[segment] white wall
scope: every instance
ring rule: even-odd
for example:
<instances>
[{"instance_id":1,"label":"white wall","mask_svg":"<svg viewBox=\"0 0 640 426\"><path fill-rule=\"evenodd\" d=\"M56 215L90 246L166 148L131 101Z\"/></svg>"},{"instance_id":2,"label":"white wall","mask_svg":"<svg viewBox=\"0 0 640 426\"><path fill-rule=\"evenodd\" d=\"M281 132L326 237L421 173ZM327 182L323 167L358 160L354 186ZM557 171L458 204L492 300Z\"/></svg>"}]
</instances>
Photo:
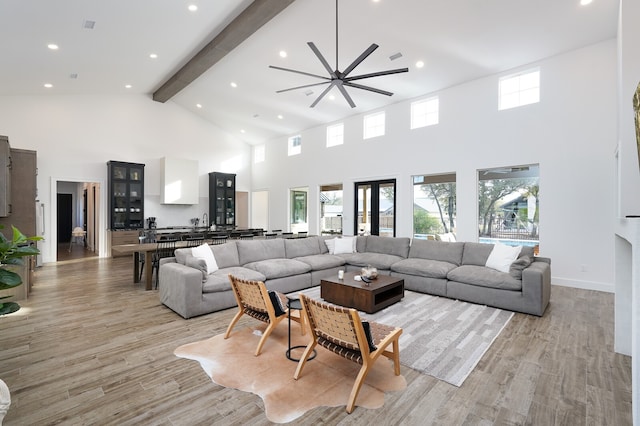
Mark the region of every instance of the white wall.
<instances>
[{"instance_id":1,"label":"white wall","mask_svg":"<svg viewBox=\"0 0 640 426\"><path fill-rule=\"evenodd\" d=\"M385 137L362 140L362 115L345 120L345 142L342 146L325 148L325 126L302 131L302 155L287 157L287 137L274 140L266 144L266 162L253 165L253 190L269 190L269 229L287 227L288 187L310 187L309 224L311 233L317 233L319 220L319 185L340 182L344 185L344 233L353 233L354 181L387 178L397 178L397 236L412 236L412 175L456 172L458 189L457 210L459 240L477 241L477 169L535 163L540 163L540 255L552 258L553 284L613 291L613 231L614 197L612 189L614 178L613 156L616 144L616 41L612 40L530 64L541 69L541 103L505 111L497 111L497 75L463 84L437 93L440 98L440 125L414 130L409 129L410 102L400 102L386 109L387 125Z\"/></svg>"},{"instance_id":2,"label":"white wall","mask_svg":"<svg viewBox=\"0 0 640 426\"><path fill-rule=\"evenodd\" d=\"M55 181L100 182L102 187L100 253L105 254L106 205L107 161L114 160L141 163L145 163L145 216L158 216L158 226L189 224L189 218L202 216L208 209L208 172L216 171L237 173L237 190L250 190L250 151L248 145L171 102L162 104L140 95L118 96L8 96L0 97L0 134L9 136L12 147L37 151L39 200L46 204L45 215L46 229L55 231L55 221L51 213L55 208ZM160 206L160 159L166 156L178 156L199 161L199 190L200 204L192 206ZM44 262L55 261L55 235L50 235L44 242L42 250Z\"/></svg>"}]
</instances>

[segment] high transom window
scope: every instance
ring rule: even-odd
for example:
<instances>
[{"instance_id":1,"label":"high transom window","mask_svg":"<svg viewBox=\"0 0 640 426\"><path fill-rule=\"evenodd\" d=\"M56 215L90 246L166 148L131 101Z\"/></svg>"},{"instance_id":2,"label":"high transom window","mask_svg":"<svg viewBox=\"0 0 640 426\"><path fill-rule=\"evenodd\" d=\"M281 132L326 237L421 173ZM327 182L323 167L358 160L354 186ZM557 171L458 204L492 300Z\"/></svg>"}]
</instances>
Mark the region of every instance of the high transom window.
<instances>
[{"instance_id":1,"label":"high transom window","mask_svg":"<svg viewBox=\"0 0 640 426\"><path fill-rule=\"evenodd\" d=\"M536 69L501 77L499 81L499 110L504 110L530 104L536 103L540 101L540 70Z\"/></svg>"},{"instance_id":2,"label":"high transom window","mask_svg":"<svg viewBox=\"0 0 640 426\"><path fill-rule=\"evenodd\" d=\"M363 138L367 139L375 137L382 136L385 134L385 112L384 111L372 114L371 114L364 117L363 122Z\"/></svg>"},{"instance_id":3,"label":"high transom window","mask_svg":"<svg viewBox=\"0 0 640 426\"><path fill-rule=\"evenodd\" d=\"M438 124L439 120L439 97L432 97L430 98L421 100L411 103L411 129L413 129Z\"/></svg>"},{"instance_id":4,"label":"high transom window","mask_svg":"<svg viewBox=\"0 0 640 426\"><path fill-rule=\"evenodd\" d=\"M344 125L342 122L337 124L333 125L327 127L326 142L326 147L330 147L340 145L342 145L344 141Z\"/></svg>"},{"instance_id":5,"label":"high transom window","mask_svg":"<svg viewBox=\"0 0 640 426\"><path fill-rule=\"evenodd\" d=\"M297 155L301 153L301 138L300 134L292 137L291 136L288 140L288 155L290 156Z\"/></svg>"}]
</instances>

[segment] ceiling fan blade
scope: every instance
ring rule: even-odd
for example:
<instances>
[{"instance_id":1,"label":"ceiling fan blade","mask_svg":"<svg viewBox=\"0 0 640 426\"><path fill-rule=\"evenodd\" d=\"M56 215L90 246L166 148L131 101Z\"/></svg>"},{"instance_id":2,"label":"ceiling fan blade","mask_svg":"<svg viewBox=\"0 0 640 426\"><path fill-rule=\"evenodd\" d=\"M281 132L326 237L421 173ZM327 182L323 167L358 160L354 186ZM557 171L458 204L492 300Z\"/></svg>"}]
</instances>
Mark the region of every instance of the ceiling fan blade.
<instances>
[{"instance_id":1,"label":"ceiling fan blade","mask_svg":"<svg viewBox=\"0 0 640 426\"><path fill-rule=\"evenodd\" d=\"M383 90L371 87L349 82L344 82L343 84L347 86L369 91L388 96L392 96L393 94L394 93Z\"/></svg>"},{"instance_id":2,"label":"ceiling fan blade","mask_svg":"<svg viewBox=\"0 0 640 426\"><path fill-rule=\"evenodd\" d=\"M279 90L275 92L277 93L281 93L299 89L317 86L326 84L330 83L330 81L326 81L324 82L316 83L305 85Z\"/></svg>"},{"instance_id":3,"label":"ceiling fan blade","mask_svg":"<svg viewBox=\"0 0 640 426\"><path fill-rule=\"evenodd\" d=\"M334 83L338 80L332 80L328 87L322 92L310 106L312 108L316 106L319 102L333 87L336 83Z\"/></svg>"},{"instance_id":4,"label":"ceiling fan blade","mask_svg":"<svg viewBox=\"0 0 640 426\"><path fill-rule=\"evenodd\" d=\"M350 106L351 108L355 108L356 106L354 102L344 87L343 84L338 84L336 85Z\"/></svg>"},{"instance_id":5,"label":"ceiling fan blade","mask_svg":"<svg viewBox=\"0 0 640 426\"><path fill-rule=\"evenodd\" d=\"M282 67L274 66L269 65L269 68L295 73L296 73L309 76L326 80L332 80L326 76L322 76L315 74L305 72Z\"/></svg>"},{"instance_id":6,"label":"ceiling fan blade","mask_svg":"<svg viewBox=\"0 0 640 426\"><path fill-rule=\"evenodd\" d=\"M324 57L320 52L313 42L308 42L307 44L318 58L332 78L336 78L335 71L336 70L332 70L329 64Z\"/></svg>"},{"instance_id":7,"label":"ceiling fan blade","mask_svg":"<svg viewBox=\"0 0 640 426\"><path fill-rule=\"evenodd\" d=\"M350 81L363 79L382 76L400 73L408 72L408 68L399 68L401 69L396 69L377 72L366 74L350 77L344 78L345 81Z\"/></svg>"},{"instance_id":8,"label":"ceiling fan blade","mask_svg":"<svg viewBox=\"0 0 640 426\"><path fill-rule=\"evenodd\" d=\"M356 67L363 61L374 51L380 46L374 43L370 46L343 71L342 76L345 77Z\"/></svg>"}]
</instances>

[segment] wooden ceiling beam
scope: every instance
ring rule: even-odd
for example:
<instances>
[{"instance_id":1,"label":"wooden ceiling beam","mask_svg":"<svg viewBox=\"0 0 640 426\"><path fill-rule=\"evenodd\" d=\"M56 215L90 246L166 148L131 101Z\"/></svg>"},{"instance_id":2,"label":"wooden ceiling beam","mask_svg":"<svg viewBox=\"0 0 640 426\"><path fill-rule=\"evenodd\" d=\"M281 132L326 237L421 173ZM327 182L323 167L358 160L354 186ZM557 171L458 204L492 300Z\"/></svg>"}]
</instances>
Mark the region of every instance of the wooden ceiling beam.
<instances>
[{"instance_id":1,"label":"wooden ceiling beam","mask_svg":"<svg viewBox=\"0 0 640 426\"><path fill-rule=\"evenodd\" d=\"M254 0L245 10L228 25L210 42L203 48L186 64L172 76L158 89L153 94L153 100L164 103L190 84L235 48L288 6L296 0Z\"/></svg>"}]
</instances>

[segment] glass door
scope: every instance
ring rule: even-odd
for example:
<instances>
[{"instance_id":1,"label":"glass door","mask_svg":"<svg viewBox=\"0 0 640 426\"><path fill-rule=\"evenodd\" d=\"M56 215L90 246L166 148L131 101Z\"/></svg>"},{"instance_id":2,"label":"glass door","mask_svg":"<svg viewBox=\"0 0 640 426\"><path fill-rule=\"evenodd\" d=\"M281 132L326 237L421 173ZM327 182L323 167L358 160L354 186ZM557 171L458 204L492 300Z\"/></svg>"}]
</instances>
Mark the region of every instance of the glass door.
<instances>
[{"instance_id":1,"label":"glass door","mask_svg":"<svg viewBox=\"0 0 640 426\"><path fill-rule=\"evenodd\" d=\"M354 233L357 235L375 235L392 237L395 236L395 190L396 182L394 178L390 180L385 180L365 182L359 182L355 184L356 201L355 204L355 215L356 217Z\"/></svg>"}]
</instances>

